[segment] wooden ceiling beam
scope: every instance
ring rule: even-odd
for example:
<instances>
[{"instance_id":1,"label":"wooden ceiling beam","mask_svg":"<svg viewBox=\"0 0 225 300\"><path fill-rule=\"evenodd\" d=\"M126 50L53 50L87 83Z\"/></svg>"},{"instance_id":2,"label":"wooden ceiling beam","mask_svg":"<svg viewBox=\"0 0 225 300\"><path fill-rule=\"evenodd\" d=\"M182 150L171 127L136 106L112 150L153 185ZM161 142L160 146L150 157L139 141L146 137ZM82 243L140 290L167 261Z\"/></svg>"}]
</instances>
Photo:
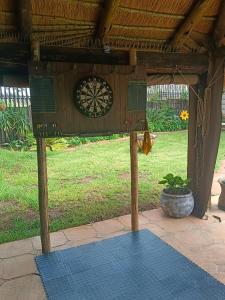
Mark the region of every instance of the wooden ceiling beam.
<instances>
[{"instance_id":1,"label":"wooden ceiling beam","mask_svg":"<svg viewBox=\"0 0 225 300\"><path fill-rule=\"evenodd\" d=\"M109 53L104 53L103 49L87 49L77 48L79 49L64 47L55 47L41 47L40 54L42 62L57 62L80 63L100 64L117 65L129 65L129 52L125 50L113 50ZM141 51L137 53L137 65L145 66L146 69L150 68L156 71L163 68L169 70L173 70L173 72L178 69L186 70L186 72L193 73L202 73L206 71L208 67L208 56L204 54L165 53L159 52ZM31 55L30 50L28 45L18 44L9 44L3 43L0 48L0 61L19 63L27 63L30 59Z\"/></svg>"},{"instance_id":2,"label":"wooden ceiling beam","mask_svg":"<svg viewBox=\"0 0 225 300\"><path fill-rule=\"evenodd\" d=\"M31 0L18 0L17 4L18 22L18 26L20 30L21 33L25 35L31 35L32 31L32 7Z\"/></svg>"},{"instance_id":3,"label":"wooden ceiling beam","mask_svg":"<svg viewBox=\"0 0 225 300\"><path fill-rule=\"evenodd\" d=\"M208 7L212 2L212 0L197 0L195 4L190 11L186 17L178 27L174 35L171 40L171 45L174 46L182 46L185 40L188 38L192 31L201 20L204 15L206 10Z\"/></svg>"},{"instance_id":4,"label":"wooden ceiling beam","mask_svg":"<svg viewBox=\"0 0 225 300\"><path fill-rule=\"evenodd\" d=\"M101 39L99 40L104 40L104 38L106 38L110 30L113 18L120 4L120 1L122 0L105 0L104 3L104 7L102 11L101 15L97 32L96 37L97 38Z\"/></svg>"},{"instance_id":5,"label":"wooden ceiling beam","mask_svg":"<svg viewBox=\"0 0 225 300\"><path fill-rule=\"evenodd\" d=\"M217 21L214 32L214 40L217 47L220 47L223 43L225 40L225 1L222 1L221 4L219 11L220 11L219 15L217 19Z\"/></svg>"}]
</instances>

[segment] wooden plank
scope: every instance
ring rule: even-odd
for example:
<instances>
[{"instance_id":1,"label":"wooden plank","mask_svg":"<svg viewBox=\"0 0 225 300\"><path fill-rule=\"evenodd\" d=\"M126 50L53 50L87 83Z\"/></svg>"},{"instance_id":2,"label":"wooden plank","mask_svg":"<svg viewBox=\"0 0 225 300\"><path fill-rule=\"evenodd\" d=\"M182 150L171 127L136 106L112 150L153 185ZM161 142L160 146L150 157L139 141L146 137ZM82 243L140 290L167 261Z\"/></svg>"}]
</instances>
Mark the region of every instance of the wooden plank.
<instances>
[{"instance_id":1,"label":"wooden plank","mask_svg":"<svg viewBox=\"0 0 225 300\"><path fill-rule=\"evenodd\" d=\"M198 99L196 95L198 95L198 85L193 85L189 87L189 112L188 133L188 155L187 174L188 178L191 178L190 187L193 193L194 198L196 199L197 195L196 178L197 175L196 170L197 165L196 164L196 138L197 116L197 110Z\"/></svg>"},{"instance_id":2,"label":"wooden plank","mask_svg":"<svg viewBox=\"0 0 225 300\"><path fill-rule=\"evenodd\" d=\"M181 74L183 75L175 73L171 74L152 74L147 76L147 81L148 85L170 84L186 84L190 85L197 84L198 80L199 80L199 76L194 74Z\"/></svg>"},{"instance_id":3,"label":"wooden plank","mask_svg":"<svg viewBox=\"0 0 225 300\"><path fill-rule=\"evenodd\" d=\"M41 61L55 61L62 62L85 63L103 64L114 65L129 65L129 53L126 51L112 51L109 53L104 53L102 49L78 49L62 47L41 47Z\"/></svg>"},{"instance_id":4,"label":"wooden plank","mask_svg":"<svg viewBox=\"0 0 225 300\"><path fill-rule=\"evenodd\" d=\"M164 53L148 52L144 51L142 52L137 52L137 64L144 65L146 69L156 69L161 68L165 69L165 72L168 73L168 69L171 69L172 73L177 72L176 69L184 69L189 70L190 73L195 73L195 72L199 73L207 71L208 67L208 56L204 54L195 54L173 53Z\"/></svg>"},{"instance_id":5,"label":"wooden plank","mask_svg":"<svg viewBox=\"0 0 225 300\"><path fill-rule=\"evenodd\" d=\"M99 23L98 30L96 36L96 37L101 39L102 40L107 37L108 34L110 30L113 18L118 8L121 1L122 0L105 0L104 3L104 7L102 11L101 17Z\"/></svg>"},{"instance_id":6,"label":"wooden plank","mask_svg":"<svg viewBox=\"0 0 225 300\"><path fill-rule=\"evenodd\" d=\"M46 148L45 141L43 138L36 138L37 147L37 151L38 173L38 179L39 201L40 224L41 235L42 251L43 253L47 253L50 252L50 241L49 226L48 205L48 193L47 172L46 152Z\"/></svg>"},{"instance_id":7,"label":"wooden plank","mask_svg":"<svg viewBox=\"0 0 225 300\"><path fill-rule=\"evenodd\" d=\"M18 0L17 3L17 10L18 22L18 26L20 30L23 34L28 34L28 35L32 33L32 9L31 0Z\"/></svg>"},{"instance_id":8,"label":"wooden plank","mask_svg":"<svg viewBox=\"0 0 225 300\"><path fill-rule=\"evenodd\" d=\"M197 0L192 8L186 17L178 27L174 35L171 40L171 45L182 45L184 42L190 35L192 31L201 20L205 12L209 5L210 4L212 4L213 0Z\"/></svg>"},{"instance_id":9,"label":"wooden plank","mask_svg":"<svg viewBox=\"0 0 225 300\"><path fill-rule=\"evenodd\" d=\"M106 64L111 65L129 65L129 52L125 50L113 50L108 54L103 52L102 49L88 49L60 47L41 47L41 61L47 61L81 63ZM144 51L137 51L137 65L144 65L146 69L158 69L163 68L167 74L169 69L173 70L173 73L179 68L185 69L191 73L199 73L207 71L208 65L208 56L204 54L167 53ZM0 60L7 63L14 62L26 64L31 58L31 52L28 45L13 43L3 43L0 48ZM221 53L221 49L219 54L223 55L225 50Z\"/></svg>"},{"instance_id":10,"label":"wooden plank","mask_svg":"<svg viewBox=\"0 0 225 300\"><path fill-rule=\"evenodd\" d=\"M137 64L137 52L135 48L131 48L129 52L129 64L132 66L136 66Z\"/></svg>"},{"instance_id":11,"label":"wooden plank","mask_svg":"<svg viewBox=\"0 0 225 300\"><path fill-rule=\"evenodd\" d=\"M225 1L222 1L221 3L219 16L218 16L214 31L214 39L217 46L219 47L224 43L225 39Z\"/></svg>"},{"instance_id":12,"label":"wooden plank","mask_svg":"<svg viewBox=\"0 0 225 300\"><path fill-rule=\"evenodd\" d=\"M138 231L139 227L138 212L138 166L137 147L137 132L132 131L130 134L130 146L131 166L131 223L132 231Z\"/></svg>"}]
</instances>

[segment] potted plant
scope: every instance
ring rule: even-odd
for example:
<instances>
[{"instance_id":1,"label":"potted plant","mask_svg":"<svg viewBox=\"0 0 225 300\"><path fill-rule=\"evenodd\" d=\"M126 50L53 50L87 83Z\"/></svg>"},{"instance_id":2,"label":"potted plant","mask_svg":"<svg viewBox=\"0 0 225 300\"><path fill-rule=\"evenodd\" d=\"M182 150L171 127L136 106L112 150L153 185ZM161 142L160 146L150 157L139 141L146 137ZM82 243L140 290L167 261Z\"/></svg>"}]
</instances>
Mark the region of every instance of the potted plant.
<instances>
[{"instance_id":1,"label":"potted plant","mask_svg":"<svg viewBox=\"0 0 225 300\"><path fill-rule=\"evenodd\" d=\"M194 199L191 191L189 188L189 179L183 179L179 176L175 176L170 173L163 177L163 180L160 181L159 184L163 184L166 186L161 193L160 198L160 205L166 214L172 217L178 218L185 217L190 215L194 207Z\"/></svg>"},{"instance_id":2,"label":"potted plant","mask_svg":"<svg viewBox=\"0 0 225 300\"><path fill-rule=\"evenodd\" d=\"M218 208L222 210L225 210L225 178L219 178L219 180L218 181L221 187L221 192L219 198L218 204Z\"/></svg>"},{"instance_id":3,"label":"potted plant","mask_svg":"<svg viewBox=\"0 0 225 300\"><path fill-rule=\"evenodd\" d=\"M1 99L0 100L0 111L4 111L6 109L6 105L4 101Z\"/></svg>"}]
</instances>

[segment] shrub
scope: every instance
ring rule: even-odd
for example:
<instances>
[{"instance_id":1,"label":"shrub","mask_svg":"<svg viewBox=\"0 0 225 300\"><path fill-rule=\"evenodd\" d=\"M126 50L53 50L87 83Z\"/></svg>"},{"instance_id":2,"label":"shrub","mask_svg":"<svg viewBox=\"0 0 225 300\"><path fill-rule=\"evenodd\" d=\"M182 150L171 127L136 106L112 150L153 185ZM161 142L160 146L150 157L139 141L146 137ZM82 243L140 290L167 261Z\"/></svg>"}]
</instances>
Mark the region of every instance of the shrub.
<instances>
[{"instance_id":1,"label":"shrub","mask_svg":"<svg viewBox=\"0 0 225 300\"><path fill-rule=\"evenodd\" d=\"M65 139L67 140L67 144L71 147L81 145L79 144L83 144L95 142L99 141L108 140L118 139L118 138L126 136L126 134L115 134L111 135L105 136L85 137L72 137Z\"/></svg>"},{"instance_id":2,"label":"shrub","mask_svg":"<svg viewBox=\"0 0 225 300\"><path fill-rule=\"evenodd\" d=\"M4 131L9 142L17 140L24 140L27 134L31 129L31 125L25 109L21 108L11 107L6 107L8 108L4 111L0 112L0 128Z\"/></svg>"},{"instance_id":3,"label":"shrub","mask_svg":"<svg viewBox=\"0 0 225 300\"><path fill-rule=\"evenodd\" d=\"M188 121L182 121L179 117L174 109L170 107L166 106L164 106L159 110L155 109L149 110L147 112L147 117L149 129L154 132L163 131L174 131L179 130L186 129L188 125Z\"/></svg>"},{"instance_id":4,"label":"shrub","mask_svg":"<svg viewBox=\"0 0 225 300\"><path fill-rule=\"evenodd\" d=\"M163 180L159 181L159 184L163 184L166 185L165 188L165 192L169 194L185 194L189 193L189 183L190 183L189 179L183 179L179 176L174 176L174 175L170 173L163 177Z\"/></svg>"}]
</instances>

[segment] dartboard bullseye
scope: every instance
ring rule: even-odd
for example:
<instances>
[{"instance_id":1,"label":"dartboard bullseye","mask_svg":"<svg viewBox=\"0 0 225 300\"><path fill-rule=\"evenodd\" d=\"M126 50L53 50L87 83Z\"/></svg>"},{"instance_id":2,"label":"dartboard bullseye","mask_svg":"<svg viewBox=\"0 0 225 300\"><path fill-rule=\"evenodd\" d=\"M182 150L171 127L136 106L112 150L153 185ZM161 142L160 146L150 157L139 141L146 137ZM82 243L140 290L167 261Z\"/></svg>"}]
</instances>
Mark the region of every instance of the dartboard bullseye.
<instances>
[{"instance_id":1,"label":"dartboard bullseye","mask_svg":"<svg viewBox=\"0 0 225 300\"><path fill-rule=\"evenodd\" d=\"M103 79L99 77L95 76L91 76L83 79L79 82L74 91L74 98L75 104L79 111L86 116L91 118L95 118L103 116L107 114L111 108L113 103L113 93L111 88L109 84Z\"/></svg>"}]
</instances>

